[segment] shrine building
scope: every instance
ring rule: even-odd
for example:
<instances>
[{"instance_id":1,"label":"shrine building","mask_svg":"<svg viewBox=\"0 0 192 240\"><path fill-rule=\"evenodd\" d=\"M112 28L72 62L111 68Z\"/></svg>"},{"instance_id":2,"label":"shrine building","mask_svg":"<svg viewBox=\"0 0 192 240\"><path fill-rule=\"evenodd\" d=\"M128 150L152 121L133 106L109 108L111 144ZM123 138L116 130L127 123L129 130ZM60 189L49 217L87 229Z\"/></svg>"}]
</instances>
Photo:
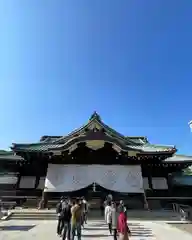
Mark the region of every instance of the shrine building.
<instances>
[{"instance_id":1,"label":"shrine building","mask_svg":"<svg viewBox=\"0 0 192 240\"><path fill-rule=\"evenodd\" d=\"M86 124L65 136L42 136L39 142L28 144L14 143L11 148L11 152L5 151L0 151L0 198L18 198L26 197L27 199L31 197L41 199L44 204L63 195L70 196L85 196L89 199L98 198L103 198L108 194L112 194L115 200L126 199L130 208L139 207L143 208L147 203L150 208L164 206L170 202L174 202L178 201L191 203L192 195L192 185L185 185L174 182L175 173L180 174L186 168L192 165L192 157L179 155L176 154L177 150L174 145L158 145L150 143L146 137L140 136L125 136L119 133L104 123L95 111Z\"/></svg>"}]
</instances>

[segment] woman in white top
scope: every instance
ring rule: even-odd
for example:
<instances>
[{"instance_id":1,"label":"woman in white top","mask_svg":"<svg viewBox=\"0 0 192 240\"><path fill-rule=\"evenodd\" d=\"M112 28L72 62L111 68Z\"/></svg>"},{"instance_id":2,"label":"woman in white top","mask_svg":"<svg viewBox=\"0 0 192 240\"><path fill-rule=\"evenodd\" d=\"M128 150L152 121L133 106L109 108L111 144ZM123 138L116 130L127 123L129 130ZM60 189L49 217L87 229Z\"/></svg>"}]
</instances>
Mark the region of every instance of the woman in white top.
<instances>
[{"instance_id":1,"label":"woman in white top","mask_svg":"<svg viewBox=\"0 0 192 240\"><path fill-rule=\"evenodd\" d=\"M112 234L112 212L111 203L110 202L106 205L105 210L105 220L108 225L110 234Z\"/></svg>"}]
</instances>

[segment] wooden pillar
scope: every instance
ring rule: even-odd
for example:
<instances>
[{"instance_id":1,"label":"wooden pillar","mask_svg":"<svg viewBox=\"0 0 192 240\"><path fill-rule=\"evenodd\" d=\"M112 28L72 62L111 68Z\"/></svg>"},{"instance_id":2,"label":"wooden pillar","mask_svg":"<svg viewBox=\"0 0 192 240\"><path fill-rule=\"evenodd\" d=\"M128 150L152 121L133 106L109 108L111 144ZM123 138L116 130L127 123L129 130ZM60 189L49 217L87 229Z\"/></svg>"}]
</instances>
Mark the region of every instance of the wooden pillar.
<instances>
[{"instance_id":1,"label":"wooden pillar","mask_svg":"<svg viewBox=\"0 0 192 240\"><path fill-rule=\"evenodd\" d=\"M144 201L144 208L145 210L149 210L149 207L146 195L145 190L144 191L144 195L143 193Z\"/></svg>"},{"instance_id":2,"label":"wooden pillar","mask_svg":"<svg viewBox=\"0 0 192 240\"><path fill-rule=\"evenodd\" d=\"M39 203L39 208L37 209L44 209L48 207L48 193L44 191L44 188L42 191L42 197ZM40 156L38 156L42 162L47 164L43 164L43 167L47 169L42 169L46 172L43 172L46 173L45 176L46 178L48 168L48 159L46 159L44 155L40 154ZM41 169L39 173L42 173L41 171L43 170Z\"/></svg>"},{"instance_id":3,"label":"wooden pillar","mask_svg":"<svg viewBox=\"0 0 192 240\"><path fill-rule=\"evenodd\" d=\"M149 207L147 199L146 192L144 186L144 182L143 184L143 192L144 190L143 195L144 209L147 210L149 210ZM149 175L149 174L148 170L146 173L146 168L143 167L141 163L142 176L143 178L148 175ZM148 181L149 183L149 178Z\"/></svg>"},{"instance_id":4,"label":"wooden pillar","mask_svg":"<svg viewBox=\"0 0 192 240\"><path fill-rule=\"evenodd\" d=\"M39 209L44 209L48 207L48 198L47 191L46 193L43 189L42 193L42 197L39 203L39 205L38 209L41 210Z\"/></svg>"},{"instance_id":5,"label":"wooden pillar","mask_svg":"<svg viewBox=\"0 0 192 240\"><path fill-rule=\"evenodd\" d=\"M150 191L153 191L153 184L152 180L153 176L152 172L153 172L151 164L149 167L148 176L148 182ZM147 206L148 208L149 211L149 205Z\"/></svg>"},{"instance_id":6,"label":"wooden pillar","mask_svg":"<svg viewBox=\"0 0 192 240\"><path fill-rule=\"evenodd\" d=\"M168 190L169 195L172 195L172 187L173 189L172 184L172 174L171 173L167 173L166 180L167 180Z\"/></svg>"},{"instance_id":7,"label":"wooden pillar","mask_svg":"<svg viewBox=\"0 0 192 240\"><path fill-rule=\"evenodd\" d=\"M146 192L147 188L146 191L143 185L144 191L144 195L143 193L144 201L144 208L145 210L149 210L149 207L147 199ZM149 177L147 177L148 181L149 188L150 188L149 179Z\"/></svg>"},{"instance_id":8,"label":"wooden pillar","mask_svg":"<svg viewBox=\"0 0 192 240\"><path fill-rule=\"evenodd\" d=\"M35 155L34 154L31 160L32 164L33 162L33 167L35 171L35 177L36 179L35 184L35 188L36 190L39 184L40 178L41 164L41 158L40 160L39 158L39 154L37 152L37 156ZM38 158L39 160L38 162L37 160Z\"/></svg>"},{"instance_id":9,"label":"wooden pillar","mask_svg":"<svg viewBox=\"0 0 192 240\"><path fill-rule=\"evenodd\" d=\"M19 172L17 181L16 186L16 190L20 188L19 187L21 179L21 172L20 174Z\"/></svg>"},{"instance_id":10,"label":"wooden pillar","mask_svg":"<svg viewBox=\"0 0 192 240\"><path fill-rule=\"evenodd\" d=\"M15 187L17 191L17 189L19 189L21 179L22 175L22 163L21 162L17 164L19 164L19 167L17 169L18 173L17 178L18 176L17 182Z\"/></svg>"},{"instance_id":11,"label":"wooden pillar","mask_svg":"<svg viewBox=\"0 0 192 240\"><path fill-rule=\"evenodd\" d=\"M153 190L152 177L150 172L150 175L148 177L149 188L152 190Z\"/></svg>"},{"instance_id":12,"label":"wooden pillar","mask_svg":"<svg viewBox=\"0 0 192 240\"><path fill-rule=\"evenodd\" d=\"M40 176L38 174L34 177L36 177L35 184L35 188L36 190L38 186L40 181Z\"/></svg>"}]
</instances>

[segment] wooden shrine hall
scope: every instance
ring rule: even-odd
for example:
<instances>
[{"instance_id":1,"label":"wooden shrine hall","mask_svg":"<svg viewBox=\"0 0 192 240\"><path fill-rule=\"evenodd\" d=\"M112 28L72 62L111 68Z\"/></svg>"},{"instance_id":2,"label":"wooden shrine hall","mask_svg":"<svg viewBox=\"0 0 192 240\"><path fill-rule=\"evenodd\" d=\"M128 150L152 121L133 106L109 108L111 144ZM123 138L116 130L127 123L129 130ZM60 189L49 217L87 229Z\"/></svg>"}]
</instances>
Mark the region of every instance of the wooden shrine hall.
<instances>
[{"instance_id":1,"label":"wooden shrine hall","mask_svg":"<svg viewBox=\"0 0 192 240\"><path fill-rule=\"evenodd\" d=\"M173 146L151 144L146 137L142 137L125 136L119 133L104 123L95 111L86 124L65 136L42 136L39 142L28 144L13 143L10 152L6 151L0 151L0 197L5 196L15 197L32 196L41 199L42 207L45 207L49 200L60 197L61 195L74 196L85 196L89 199L94 198L103 198L108 194L112 194L115 199L124 199L128 200L130 208L139 207L144 208L148 202L151 207L157 201L161 206L173 201L191 201L192 196L191 186L175 185L173 179L175 173L180 173L186 168L192 165L192 157L177 155L177 148Z\"/></svg>"}]
</instances>

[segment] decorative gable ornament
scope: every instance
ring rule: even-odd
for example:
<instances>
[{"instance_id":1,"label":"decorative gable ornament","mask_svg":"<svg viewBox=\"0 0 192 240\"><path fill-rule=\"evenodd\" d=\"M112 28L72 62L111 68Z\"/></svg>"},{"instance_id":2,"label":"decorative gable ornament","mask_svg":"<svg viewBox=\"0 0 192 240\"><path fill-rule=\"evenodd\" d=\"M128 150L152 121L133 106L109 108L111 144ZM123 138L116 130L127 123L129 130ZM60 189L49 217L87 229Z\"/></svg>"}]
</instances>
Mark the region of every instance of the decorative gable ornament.
<instances>
[{"instance_id":1,"label":"decorative gable ornament","mask_svg":"<svg viewBox=\"0 0 192 240\"><path fill-rule=\"evenodd\" d=\"M92 121L90 120L97 119L99 121L101 121L101 118L99 114L95 111L94 111L89 120Z\"/></svg>"},{"instance_id":2,"label":"decorative gable ornament","mask_svg":"<svg viewBox=\"0 0 192 240\"><path fill-rule=\"evenodd\" d=\"M86 146L89 148L93 150L97 150L103 148L105 143L103 140L89 140L87 141L86 142Z\"/></svg>"},{"instance_id":3,"label":"decorative gable ornament","mask_svg":"<svg viewBox=\"0 0 192 240\"><path fill-rule=\"evenodd\" d=\"M78 146L76 145L78 144L74 144L70 146L69 150L69 154L70 154L75 150L76 150Z\"/></svg>"},{"instance_id":4,"label":"decorative gable ornament","mask_svg":"<svg viewBox=\"0 0 192 240\"><path fill-rule=\"evenodd\" d=\"M97 129L98 131L101 130L101 127L98 123L94 122L92 123L88 126L89 131L90 130L92 130Z\"/></svg>"},{"instance_id":5,"label":"decorative gable ornament","mask_svg":"<svg viewBox=\"0 0 192 240\"><path fill-rule=\"evenodd\" d=\"M54 156L57 156L61 155L61 151L59 150L56 150L52 151L52 152Z\"/></svg>"},{"instance_id":6,"label":"decorative gable ornament","mask_svg":"<svg viewBox=\"0 0 192 240\"><path fill-rule=\"evenodd\" d=\"M76 148L77 150L77 144L74 144L70 146L69 150L69 154L73 152L73 150L74 152Z\"/></svg>"},{"instance_id":7,"label":"decorative gable ornament","mask_svg":"<svg viewBox=\"0 0 192 240\"><path fill-rule=\"evenodd\" d=\"M137 152L135 151L128 151L128 156L132 157L136 157L137 156Z\"/></svg>"},{"instance_id":8,"label":"decorative gable ornament","mask_svg":"<svg viewBox=\"0 0 192 240\"><path fill-rule=\"evenodd\" d=\"M114 144L113 144L112 148L117 152L120 153L121 151L121 149L118 145Z\"/></svg>"}]
</instances>

